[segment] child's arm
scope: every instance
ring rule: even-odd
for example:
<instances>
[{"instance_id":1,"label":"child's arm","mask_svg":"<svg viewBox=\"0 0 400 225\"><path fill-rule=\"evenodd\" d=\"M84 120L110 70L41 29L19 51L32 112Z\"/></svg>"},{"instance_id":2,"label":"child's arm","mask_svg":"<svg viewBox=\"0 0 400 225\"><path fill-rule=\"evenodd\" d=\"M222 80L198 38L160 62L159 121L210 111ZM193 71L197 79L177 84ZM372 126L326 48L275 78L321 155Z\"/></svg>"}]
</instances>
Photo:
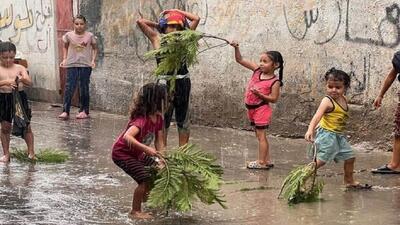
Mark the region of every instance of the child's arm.
<instances>
[{"instance_id":1,"label":"child's arm","mask_svg":"<svg viewBox=\"0 0 400 225\"><path fill-rule=\"evenodd\" d=\"M92 55L91 64L92 68L95 68L96 66L95 60L96 60L98 52L97 44L96 42L92 42L91 47L92 45Z\"/></svg>"},{"instance_id":2,"label":"child's arm","mask_svg":"<svg viewBox=\"0 0 400 225\"><path fill-rule=\"evenodd\" d=\"M4 86L8 86L12 88L13 89L15 89L17 87L16 84L15 80L11 79L8 79L0 81L0 87Z\"/></svg>"},{"instance_id":3,"label":"child's arm","mask_svg":"<svg viewBox=\"0 0 400 225\"><path fill-rule=\"evenodd\" d=\"M189 12L184 11L177 9L173 9L169 10L166 10L162 13L167 13L171 11L175 11L180 13L184 15L185 17L191 21L189 27L191 30L195 30L197 27L200 21L200 17L199 16Z\"/></svg>"},{"instance_id":4,"label":"child's arm","mask_svg":"<svg viewBox=\"0 0 400 225\"><path fill-rule=\"evenodd\" d=\"M235 58L236 62L237 62L243 66L253 71L257 69L258 67L259 66L255 63L247 60L242 57L240 52L239 45L236 41L233 41L229 44L234 47L235 51Z\"/></svg>"},{"instance_id":5,"label":"child's arm","mask_svg":"<svg viewBox=\"0 0 400 225\"><path fill-rule=\"evenodd\" d=\"M153 148L144 144L140 143L135 137L140 131L140 129L139 128L135 126L131 126L126 132L123 137L125 141L126 141L135 148L139 149L146 153L146 155L153 156L155 156L157 153L156 149Z\"/></svg>"},{"instance_id":6,"label":"child's arm","mask_svg":"<svg viewBox=\"0 0 400 225\"><path fill-rule=\"evenodd\" d=\"M66 43L66 41L63 45L63 50L62 48L63 55L63 59L61 63L60 62L60 67L64 67L66 64L68 51L69 43Z\"/></svg>"},{"instance_id":7,"label":"child's arm","mask_svg":"<svg viewBox=\"0 0 400 225\"><path fill-rule=\"evenodd\" d=\"M157 49L160 47L159 44L159 38L158 33L154 30L158 25L158 23L142 18L141 18L137 20L137 24L141 30L145 35L151 42L154 48Z\"/></svg>"},{"instance_id":8,"label":"child's arm","mask_svg":"<svg viewBox=\"0 0 400 225\"><path fill-rule=\"evenodd\" d=\"M155 136L155 144L154 142L156 150L162 154L165 150L164 136L164 132L163 130L159 130Z\"/></svg>"},{"instance_id":9,"label":"child's arm","mask_svg":"<svg viewBox=\"0 0 400 225\"><path fill-rule=\"evenodd\" d=\"M258 97L266 102L275 103L276 103L280 95L280 82L278 81L276 82L275 82L271 88L272 89L270 94L269 95L265 95L259 92L259 90L255 89L251 89L252 93L253 93L258 96Z\"/></svg>"},{"instance_id":10,"label":"child's arm","mask_svg":"<svg viewBox=\"0 0 400 225\"><path fill-rule=\"evenodd\" d=\"M386 92L392 84L396 78L397 74L398 74L396 70L393 67L386 77L382 86L379 94L376 98L373 104L374 104L375 108L379 108L381 106L382 102L382 100Z\"/></svg>"},{"instance_id":11,"label":"child's arm","mask_svg":"<svg viewBox=\"0 0 400 225\"><path fill-rule=\"evenodd\" d=\"M26 67L21 66L21 70L19 76L18 74L19 80L19 81L23 83L26 86L30 86L32 85L32 81L25 68Z\"/></svg>"},{"instance_id":12,"label":"child's arm","mask_svg":"<svg viewBox=\"0 0 400 225\"><path fill-rule=\"evenodd\" d=\"M329 98L325 97L324 97L321 102L319 107L318 107L317 111L313 117L308 127L308 129L305 135L305 140L312 142L314 141L314 132L316 127L320 121L322 117L327 111L332 109L332 103Z\"/></svg>"}]
</instances>

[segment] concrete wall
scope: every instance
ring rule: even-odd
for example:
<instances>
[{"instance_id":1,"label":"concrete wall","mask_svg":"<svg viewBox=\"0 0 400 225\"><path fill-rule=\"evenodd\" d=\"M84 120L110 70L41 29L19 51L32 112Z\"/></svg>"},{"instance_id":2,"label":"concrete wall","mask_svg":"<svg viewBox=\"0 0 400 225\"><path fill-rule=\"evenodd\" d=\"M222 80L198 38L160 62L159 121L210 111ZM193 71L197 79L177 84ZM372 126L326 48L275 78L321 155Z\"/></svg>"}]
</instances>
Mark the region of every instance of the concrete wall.
<instances>
[{"instance_id":1,"label":"concrete wall","mask_svg":"<svg viewBox=\"0 0 400 225\"><path fill-rule=\"evenodd\" d=\"M155 67L154 61L145 61L142 55L152 47L134 23L141 16L155 20L162 10L176 7L197 13L202 19L198 30L229 39L237 39L241 44L241 51L246 58L257 61L261 52L268 49L279 50L286 61L281 100L276 105L271 132L291 136L301 136L324 93L323 75L330 67L334 66L350 73L352 78L351 88L348 93L353 115L349 133L355 136L373 137L376 127L381 127L388 135L391 125L393 111L397 101L397 82L387 93L382 111L372 111L371 103L377 94L384 78L391 67L391 58L400 43L399 6L397 2L392 0L367 1L361 0L317 1L308 0L300 1L285 0L281 1L250 0L226 0L148 1L127 0L113 1L87 1L80 7L97 20L90 27L100 36L102 52L100 59L100 67L93 72L92 88L94 107L121 113L127 113L132 94L144 83L153 80L151 72ZM192 95L192 123L215 126L247 128L247 122L242 101L243 92L251 73L234 62L233 49L228 46L221 48L215 48L199 55L199 64L191 68L193 90ZM90 4L96 4L97 11L88 9ZM210 45L219 44L214 41L209 41Z\"/></svg>"},{"instance_id":2,"label":"concrete wall","mask_svg":"<svg viewBox=\"0 0 400 225\"><path fill-rule=\"evenodd\" d=\"M54 2L50 0L1 0L0 9L0 39L4 41L11 41L16 44L18 53L19 51L22 57L28 60L30 74L32 78L34 89L30 89L31 93L30 96L34 99L46 99L56 101L59 97L55 94L58 89L58 62L56 62L56 47L55 37L56 31L55 27Z\"/></svg>"}]
</instances>

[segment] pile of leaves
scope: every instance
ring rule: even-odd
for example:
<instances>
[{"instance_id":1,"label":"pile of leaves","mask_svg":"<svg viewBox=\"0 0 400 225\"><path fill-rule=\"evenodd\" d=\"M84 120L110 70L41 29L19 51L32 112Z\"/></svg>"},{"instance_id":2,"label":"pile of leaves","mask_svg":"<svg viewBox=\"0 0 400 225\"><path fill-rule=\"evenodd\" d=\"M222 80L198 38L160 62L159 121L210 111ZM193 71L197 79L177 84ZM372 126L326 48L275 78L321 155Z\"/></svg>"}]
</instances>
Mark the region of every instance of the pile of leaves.
<instances>
[{"instance_id":1,"label":"pile of leaves","mask_svg":"<svg viewBox=\"0 0 400 225\"><path fill-rule=\"evenodd\" d=\"M148 58L156 58L160 60L160 62L154 72L156 76L164 75L172 73L177 76L177 73L182 64L185 64L189 67L197 62L198 42L202 37L202 33L191 30L185 30L183 31L178 31L169 33L162 36L160 42L160 48L155 50L150 51L144 55Z\"/></svg>"},{"instance_id":2,"label":"pile of leaves","mask_svg":"<svg viewBox=\"0 0 400 225\"><path fill-rule=\"evenodd\" d=\"M215 158L199 149L194 144L187 144L177 149L167 152L165 156L162 156L165 166L154 175L154 183L147 202L149 207L157 208L161 208L165 210L172 210L184 212L192 209L192 205L195 200L199 200L203 203L210 205L216 203L220 204L225 209L223 197L220 193L219 188L222 181L222 169L219 165L215 164Z\"/></svg>"},{"instance_id":3,"label":"pile of leaves","mask_svg":"<svg viewBox=\"0 0 400 225\"><path fill-rule=\"evenodd\" d=\"M313 162L308 164L297 167L291 171L284 181L280 192L278 197L283 196L283 198L287 200L289 204L296 204L302 202L311 202L319 200L319 194L322 192L324 184L323 182L316 179L316 175L317 171L316 168L316 164L317 163Z\"/></svg>"},{"instance_id":4,"label":"pile of leaves","mask_svg":"<svg viewBox=\"0 0 400 225\"><path fill-rule=\"evenodd\" d=\"M70 157L69 153L68 152L56 149L48 148L39 150L35 155L35 159L30 159L27 154L25 149L21 149L13 148L11 152L10 153L11 157L23 162L32 162L53 163L62 163L69 159Z\"/></svg>"}]
</instances>

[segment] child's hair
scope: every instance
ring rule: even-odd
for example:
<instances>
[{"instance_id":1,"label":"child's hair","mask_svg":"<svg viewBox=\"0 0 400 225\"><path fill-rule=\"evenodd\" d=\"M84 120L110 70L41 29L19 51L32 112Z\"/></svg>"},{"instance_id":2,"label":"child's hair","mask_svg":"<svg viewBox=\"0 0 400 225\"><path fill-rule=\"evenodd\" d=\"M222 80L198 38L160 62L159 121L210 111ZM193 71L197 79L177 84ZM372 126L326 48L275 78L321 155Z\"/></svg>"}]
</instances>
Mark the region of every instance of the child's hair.
<instances>
[{"instance_id":1,"label":"child's hair","mask_svg":"<svg viewBox=\"0 0 400 225\"><path fill-rule=\"evenodd\" d=\"M16 47L13 43L8 41L9 42L0 42L0 53L5 52L16 52Z\"/></svg>"},{"instance_id":2,"label":"child's hair","mask_svg":"<svg viewBox=\"0 0 400 225\"><path fill-rule=\"evenodd\" d=\"M341 70L337 70L335 67L331 67L325 74L325 81L331 80L338 81L342 81L346 89L350 87L351 78L350 77L347 73Z\"/></svg>"},{"instance_id":3,"label":"child's hair","mask_svg":"<svg viewBox=\"0 0 400 225\"><path fill-rule=\"evenodd\" d=\"M84 21L85 25L87 22L86 18L82 15L79 14L77 15L74 17L73 16L73 21L74 23L76 19L82 19L80 20Z\"/></svg>"},{"instance_id":4,"label":"child's hair","mask_svg":"<svg viewBox=\"0 0 400 225\"><path fill-rule=\"evenodd\" d=\"M156 83L148 83L141 88L138 93L137 97L135 98L133 107L130 113L130 118L133 119L139 116L147 116L153 114L157 112L162 112L163 108L167 101L167 90L166 86Z\"/></svg>"},{"instance_id":5,"label":"child's hair","mask_svg":"<svg viewBox=\"0 0 400 225\"><path fill-rule=\"evenodd\" d=\"M283 86L283 77L284 61L282 56L280 52L278 51L266 51L265 53L274 63L278 63L279 65L279 74L280 86Z\"/></svg>"}]
</instances>

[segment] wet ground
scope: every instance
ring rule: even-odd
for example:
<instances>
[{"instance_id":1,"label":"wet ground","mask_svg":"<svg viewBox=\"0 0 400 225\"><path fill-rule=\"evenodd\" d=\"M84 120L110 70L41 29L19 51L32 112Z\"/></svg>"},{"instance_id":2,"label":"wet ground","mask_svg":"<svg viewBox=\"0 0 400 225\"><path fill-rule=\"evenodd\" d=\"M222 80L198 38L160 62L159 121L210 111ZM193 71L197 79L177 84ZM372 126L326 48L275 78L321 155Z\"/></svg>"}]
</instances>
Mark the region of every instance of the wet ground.
<instances>
[{"instance_id":1,"label":"wet ground","mask_svg":"<svg viewBox=\"0 0 400 225\"><path fill-rule=\"evenodd\" d=\"M379 151L366 151L362 144L357 146L356 178L362 182L375 185L371 191L346 192L342 185L342 164L332 164L320 169L319 174L326 184L322 195L323 201L290 206L283 200L276 199L284 178L293 167L308 162L306 154L306 142L302 140L273 137L269 137L275 167L268 171L251 171L244 168L246 161L255 159L257 154L257 142L252 132L228 129L193 126L191 141L199 145L202 149L215 155L224 169L224 184L222 188L229 209L223 209L217 205L207 206L196 203L191 213L180 214L171 212L168 216L155 211L156 219L149 221L134 221L126 217L131 205L132 192L136 183L113 164L110 158L110 149L113 142L127 121L127 117L92 111L90 120L80 120L60 121L56 118L61 108L52 108L48 104L34 103L32 124L35 137L35 149L50 147L63 149L71 153L72 159L63 164L37 164L21 163L13 159L9 165L0 164L0 224L128 224L206 224L231 225L282 224L311 225L322 224L326 225L341 224L374 224L396 225L400 224L400 175L372 175L368 170L388 161L390 154ZM177 143L176 131L171 129L169 143L171 147ZM24 142L17 138L12 138L12 146L25 147Z\"/></svg>"}]
</instances>

